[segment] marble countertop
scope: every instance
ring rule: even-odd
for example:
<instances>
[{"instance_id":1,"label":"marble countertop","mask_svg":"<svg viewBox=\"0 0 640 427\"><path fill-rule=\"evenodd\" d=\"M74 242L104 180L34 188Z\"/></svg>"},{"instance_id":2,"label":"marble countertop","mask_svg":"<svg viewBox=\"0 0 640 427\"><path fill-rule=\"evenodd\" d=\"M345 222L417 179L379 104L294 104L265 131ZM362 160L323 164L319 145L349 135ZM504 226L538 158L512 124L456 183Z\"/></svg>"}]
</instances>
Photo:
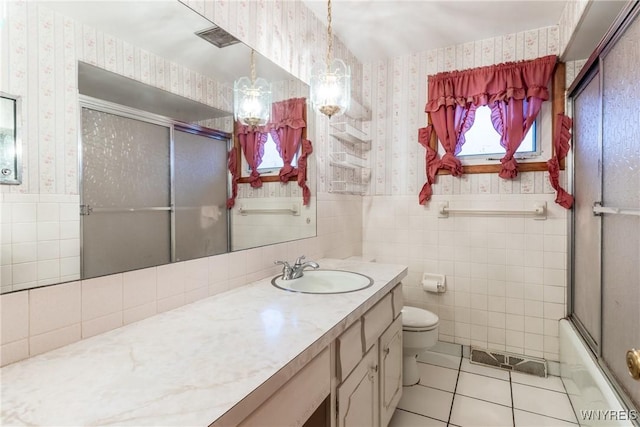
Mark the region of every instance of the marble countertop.
<instances>
[{"instance_id":1,"label":"marble countertop","mask_svg":"<svg viewBox=\"0 0 640 427\"><path fill-rule=\"evenodd\" d=\"M0 369L1 405L0 425L154 425L207 426L224 416L230 419L244 415L293 375L402 279L407 273L406 266L325 259L319 261L322 269L338 269L359 272L375 279L372 287L352 293L321 295L293 293L274 288L268 278L247 285L5 367Z\"/></svg>"}]
</instances>

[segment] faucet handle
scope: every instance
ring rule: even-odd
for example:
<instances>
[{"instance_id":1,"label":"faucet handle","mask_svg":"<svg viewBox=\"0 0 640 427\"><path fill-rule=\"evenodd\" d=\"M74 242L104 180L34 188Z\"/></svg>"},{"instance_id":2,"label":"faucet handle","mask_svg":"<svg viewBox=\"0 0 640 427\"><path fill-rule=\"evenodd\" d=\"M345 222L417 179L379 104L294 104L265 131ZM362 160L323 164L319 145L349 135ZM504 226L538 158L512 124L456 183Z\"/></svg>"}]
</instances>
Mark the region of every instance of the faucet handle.
<instances>
[{"instance_id":1,"label":"faucet handle","mask_svg":"<svg viewBox=\"0 0 640 427\"><path fill-rule=\"evenodd\" d=\"M273 262L275 263L273 264L278 265L282 265L286 268L290 268L290 266L288 262L286 261L277 260Z\"/></svg>"},{"instance_id":2,"label":"faucet handle","mask_svg":"<svg viewBox=\"0 0 640 427\"><path fill-rule=\"evenodd\" d=\"M295 264L295 265L299 265L298 266L302 264L302 261L306 258L305 255L302 255L296 259Z\"/></svg>"}]
</instances>

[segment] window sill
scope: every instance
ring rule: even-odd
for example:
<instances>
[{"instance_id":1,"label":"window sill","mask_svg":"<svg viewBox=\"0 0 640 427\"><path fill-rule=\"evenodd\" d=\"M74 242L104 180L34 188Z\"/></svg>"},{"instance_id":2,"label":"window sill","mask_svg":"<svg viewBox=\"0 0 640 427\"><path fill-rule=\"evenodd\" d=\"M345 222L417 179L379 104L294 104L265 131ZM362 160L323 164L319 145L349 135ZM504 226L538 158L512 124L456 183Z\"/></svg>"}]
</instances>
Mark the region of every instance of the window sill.
<instances>
[{"instance_id":1,"label":"window sill","mask_svg":"<svg viewBox=\"0 0 640 427\"><path fill-rule=\"evenodd\" d=\"M463 173L466 174L495 173L499 173L503 165L499 164L470 165L463 166ZM548 169L546 162L522 162L518 164L518 172L524 172L547 171ZM436 175L450 175L450 171L443 169L439 169ZM565 169L564 161L562 161L560 165L560 171Z\"/></svg>"}]
</instances>

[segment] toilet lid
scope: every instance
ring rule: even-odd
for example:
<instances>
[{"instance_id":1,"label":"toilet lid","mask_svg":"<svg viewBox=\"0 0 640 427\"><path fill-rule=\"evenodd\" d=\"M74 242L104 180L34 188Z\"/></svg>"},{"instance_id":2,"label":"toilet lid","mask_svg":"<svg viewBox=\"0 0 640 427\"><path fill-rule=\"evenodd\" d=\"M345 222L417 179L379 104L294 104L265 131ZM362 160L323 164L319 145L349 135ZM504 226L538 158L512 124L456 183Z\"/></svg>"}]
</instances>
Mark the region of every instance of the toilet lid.
<instances>
[{"instance_id":1,"label":"toilet lid","mask_svg":"<svg viewBox=\"0 0 640 427\"><path fill-rule=\"evenodd\" d=\"M434 328L438 325L439 319L437 315L429 311L414 307L405 306L401 309L402 317L403 329L406 330L419 331L430 330Z\"/></svg>"}]
</instances>

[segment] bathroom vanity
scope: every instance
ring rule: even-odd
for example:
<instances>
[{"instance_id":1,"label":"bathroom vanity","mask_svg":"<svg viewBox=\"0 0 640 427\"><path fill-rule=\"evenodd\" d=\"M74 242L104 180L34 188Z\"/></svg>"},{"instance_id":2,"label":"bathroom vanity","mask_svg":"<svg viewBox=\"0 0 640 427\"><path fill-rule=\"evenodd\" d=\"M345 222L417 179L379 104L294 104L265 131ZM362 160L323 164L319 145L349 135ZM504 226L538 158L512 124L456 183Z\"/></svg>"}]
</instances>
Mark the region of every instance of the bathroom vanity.
<instances>
[{"instance_id":1,"label":"bathroom vanity","mask_svg":"<svg viewBox=\"0 0 640 427\"><path fill-rule=\"evenodd\" d=\"M289 292L273 287L268 278L2 368L1 423L15 425L176 425L184 426L273 425L344 426L357 425L386 426L402 393L402 330L400 314L402 303L400 280L408 273L405 266L325 259L318 261L323 269L339 269L361 273L375 280L371 287L351 293L318 295Z\"/></svg>"}]
</instances>

